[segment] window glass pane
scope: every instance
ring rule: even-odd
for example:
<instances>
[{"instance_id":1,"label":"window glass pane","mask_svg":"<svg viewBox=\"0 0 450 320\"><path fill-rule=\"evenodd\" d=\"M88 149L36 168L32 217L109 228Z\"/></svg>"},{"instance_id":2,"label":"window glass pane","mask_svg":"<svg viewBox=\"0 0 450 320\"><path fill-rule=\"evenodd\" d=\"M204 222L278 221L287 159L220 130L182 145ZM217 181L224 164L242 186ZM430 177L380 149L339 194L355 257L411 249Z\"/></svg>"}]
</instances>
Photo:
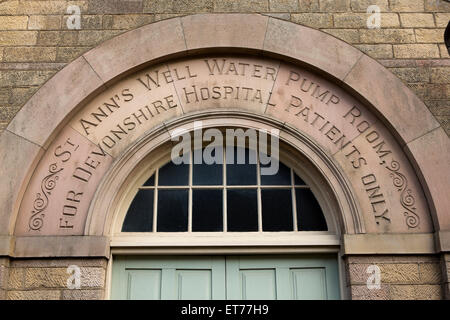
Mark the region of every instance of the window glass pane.
<instances>
[{"instance_id":1,"label":"window glass pane","mask_svg":"<svg viewBox=\"0 0 450 320\"><path fill-rule=\"evenodd\" d=\"M202 189L193 190L192 201L193 201L192 214L192 231L206 232L207 231L223 231L223 189Z\"/></svg>"},{"instance_id":2,"label":"window glass pane","mask_svg":"<svg viewBox=\"0 0 450 320\"><path fill-rule=\"evenodd\" d=\"M166 190L158 189L157 224L157 232L176 232L187 231L188 221L188 189Z\"/></svg>"},{"instance_id":3,"label":"window glass pane","mask_svg":"<svg viewBox=\"0 0 450 320\"><path fill-rule=\"evenodd\" d=\"M189 183L189 164L184 164L176 165L171 161L159 169L159 176L158 185L163 186L187 186Z\"/></svg>"},{"instance_id":4,"label":"window glass pane","mask_svg":"<svg viewBox=\"0 0 450 320\"><path fill-rule=\"evenodd\" d=\"M296 191L297 220L297 222L299 231L326 231L328 230L326 222L321 209L311 190L307 189L302 189L298 188Z\"/></svg>"},{"instance_id":5,"label":"window glass pane","mask_svg":"<svg viewBox=\"0 0 450 320\"><path fill-rule=\"evenodd\" d=\"M237 232L258 231L258 223L257 200L257 189L227 189L227 230Z\"/></svg>"},{"instance_id":6,"label":"window glass pane","mask_svg":"<svg viewBox=\"0 0 450 320\"><path fill-rule=\"evenodd\" d=\"M291 189L261 189L262 207L262 217L263 231L293 231L293 223L292 204Z\"/></svg>"},{"instance_id":7,"label":"window glass pane","mask_svg":"<svg viewBox=\"0 0 450 320\"><path fill-rule=\"evenodd\" d=\"M223 164L207 164L203 162L203 156L201 164L193 164L193 185L222 185L223 175ZM213 149L212 154L213 158L215 156L215 152ZM222 163L223 159L219 162Z\"/></svg>"},{"instance_id":8,"label":"window glass pane","mask_svg":"<svg viewBox=\"0 0 450 320\"><path fill-rule=\"evenodd\" d=\"M227 185L256 185L257 181L256 170L256 153L252 150L240 148L234 148L233 157L230 152L229 152L231 148L227 148L226 160L227 166ZM243 161L238 162L238 156L239 154L243 155Z\"/></svg>"},{"instance_id":9,"label":"window glass pane","mask_svg":"<svg viewBox=\"0 0 450 320\"><path fill-rule=\"evenodd\" d=\"M122 228L122 232L151 232L153 227L153 216L154 190L139 190L132 202L129 208L125 219Z\"/></svg>"},{"instance_id":10,"label":"window glass pane","mask_svg":"<svg viewBox=\"0 0 450 320\"><path fill-rule=\"evenodd\" d=\"M294 171L294 181L295 185L306 185L306 184Z\"/></svg>"},{"instance_id":11,"label":"window glass pane","mask_svg":"<svg viewBox=\"0 0 450 320\"><path fill-rule=\"evenodd\" d=\"M291 183L290 168L289 168L280 162L279 163L279 168L277 173L273 175L265 175L261 174L261 184L264 185L291 185ZM262 165L261 163L261 168L268 167L271 165ZM276 162L276 159L272 160Z\"/></svg>"},{"instance_id":12,"label":"window glass pane","mask_svg":"<svg viewBox=\"0 0 450 320\"><path fill-rule=\"evenodd\" d=\"M155 176L154 174L142 185L145 186L154 186L155 184Z\"/></svg>"}]
</instances>

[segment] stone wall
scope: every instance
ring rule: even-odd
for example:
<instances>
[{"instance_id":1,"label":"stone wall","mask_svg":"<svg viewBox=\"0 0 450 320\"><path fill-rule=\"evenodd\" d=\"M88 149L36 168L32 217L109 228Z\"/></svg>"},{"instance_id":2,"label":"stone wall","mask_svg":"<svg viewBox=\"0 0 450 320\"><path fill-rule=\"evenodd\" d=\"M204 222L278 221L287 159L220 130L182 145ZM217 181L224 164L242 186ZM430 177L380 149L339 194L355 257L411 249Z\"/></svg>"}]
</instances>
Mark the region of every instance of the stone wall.
<instances>
[{"instance_id":1,"label":"stone wall","mask_svg":"<svg viewBox=\"0 0 450 320\"><path fill-rule=\"evenodd\" d=\"M90 259L84 258L82 259L14 259L9 262L9 268L4 268L0 267L0 285L2 280L2 272L8 272L9 276L6 284L3 285L3 289L0 293L5 299L12 300L76 300L80 299L85 300L102 299L104 296L107 260L105 259ZM71 265L75 265L79 267L81 272L81 285L80 289L68 289L67 282L71 275L67 271L67 267Z\"/></svg>"},{"instance_id":2,"label":"stone wall","mask_svg":"<svg viewBox=\"0 0 450 320\"><path fill-rule=\"evenodd\" d=\"M374 58L391 70L422 98L449 135L450 131L450 59L443 42L443 32L450 18L450 3L440 0L132 0L58 1L9 0L0 2L0 132L4 129L20 108L43 83L67 64L86 51L109 38L142 25L180 15L208 12L252 12L265 14L322 30L350 43ZM68 18L67 9L69 5L78 5L81 11L81 30L69 30L66 23ZM367 29L367 7L375 3L381 10L381 29Z\"/></svg>"},{"instance_id":3,"label":"stone wall","mask_svg":"<svg viewBox=\"0 0 450 320\"><path fill-rule=\"evenodd\" d=\"M447 300L450 300L450 254L444 254L442 257L441 268L442 266L443 285L443 289L444 295Z\"/></svg>"},{"instance_id":4,"label":"stone wall","mask_svg":"<svg viewBox=\"0 0 450 320\"><path fill-rule=\"evenodd\" d=\"M9 259L7 258L0 257L0 300L2 300L6 299L8 284L9 268L8 270L9 264Z\"/></svg>"},{"instance_id":5,"label":"stone wall","mask_svg":"<svg viewBox=\"0 0 450 320\"><path fill-rule=\"evenodd\" d=\"M360 300L433 300L438 300L444 297L443 287L442 285L444 281L441 275L441 265L439 256L383 256L350 256L346 258L347 266L347 286L351 295L351 299ZM369 289L367 285L367 279L371 275L367 273L367 268L371 265L377 265L381 271L381 282L380 289Z\"/></svg>"}]
</instances>

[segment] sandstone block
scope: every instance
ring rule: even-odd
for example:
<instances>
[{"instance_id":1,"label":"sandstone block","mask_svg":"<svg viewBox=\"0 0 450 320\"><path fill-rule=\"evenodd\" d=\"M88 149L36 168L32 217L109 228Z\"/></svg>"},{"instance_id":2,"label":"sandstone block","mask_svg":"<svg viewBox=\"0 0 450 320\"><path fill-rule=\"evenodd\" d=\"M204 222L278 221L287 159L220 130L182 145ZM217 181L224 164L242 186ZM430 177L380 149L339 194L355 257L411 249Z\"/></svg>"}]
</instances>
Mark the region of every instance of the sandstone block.
<instances>
[{"instance_id":1,"label":"sandstone block","mask_svg":"<svg viewBox=\"0 0 450 320\"><path fill-rule=\"evenodd\" d=\"M34 290L32 291L8 291L7 295L7 299L10 300L59 300L61 295L61 292L57 290Z\"/></svg>"},{"instance_id":2,"label":"sandstone block","mask_svg":"<svg viewBox=\"0 0 450 320\"><path fill-rule=\"evenodd\" d=\"M434 27L434 19L432 14L426 13L401 13L400 16L401 23L403 27Z\"/></svg>"},{"instance_id":3,"label":"sandstone block","mask_svg":"<svg viewBox=\"0 0 450 320\"><path fill-rule=\"evenodd\" d=\"M393 47L394 51L394 57L399 58L440 58L439 47L435 44L405 44L395 45L395 43Z\"/></svg>"},{"instance_id":4,"label":"sandstone block","mask_svg":"<svg viewBox=\"0 0 450 320\"><path fill-rule=\"evenodd\" d=\"M390 3L390 8L392 11L401 12L423 12L424 10L424 1L422 0L391 0Z\"/></svg>"},{"instance_id":5,"label":"sandstone block","mask_svg":"<svg viewBox=\"0 0 450 320\"><path fill-rule=\"evenodd\" d=\"M4 61L9 62L51 62L56 60L56 47L12 47L8 48L5 48L4 57Z\"/></svg>"},{"instance_id":6,"label":"sandstone block","mask_svg":"<svg viewBox=\"0 0 450 320\"><path fill-rule=\"evenodd\" d=\"M331 28L333 24L333 18L331 14L323 13L302 13L298 14L291 14L291 20L292 22L316 28Z\"/></svg>"},{"instance_id":7,"label":"sandstone block","mask_svg":"<svg viewBox=\"0 0 450 320\"><path fill-rule=\"evenodd\" d=\"M61 27L61 16L57 15L31 15L28 24L28 29L31 30L59 30Z\"/></svg>"},{"instance_id":8,"label":"sandstone block","mask_svg":"<svg viewBox=\"0 0 450 320\"><path fill-rule=\"evenodd\" d=\"M413 29L360 29L360 43L392 43L394 44L399 43L415 43L415 35Z\"/></svg>"},{"instance_id":9,"label":"sandstone block","mask_svg":"<svg viewBox=\"0 0 450 320\"><path fill-rule=\"evenodd\" d=\"M297 11L298 9L298 1L296 0L269 0L269 5L271 13L272 12L288 12Z\"/></svg>"},{"instance_id":10,"label":"sandstone block","mask_svg":"<svg viewBox=\"0 0 450 320\"><path fill-rule=\"evenodd\" d=\"M2 30L23 30L27 29L28 20L28 16L0 16L0 26Z\"/></svg>"},{"instance_id":11,"label":"sandstone block","mask_svg":"<svg viewBox=\"0 0 450 320\"><path fill-rule=\"evenodd\" d=\"M17 45L32 45L36 44L37 40L37 32L35 31L0 31L0 45L6 46Z\"/></svg>"},{"instance_id":12,"label":"sandstone block","mask_svg":"<svg viewBox=\"0 0 450 320\"><path fill-rule=\"evenodd\" d=\"M358 48L365 53L373 58L377 59L381 59L392 58L393 56L393 52L392 45L388 44L376 44L374 45L368 44L364 45L354 45Z\"/></svg>"}]
</instances>

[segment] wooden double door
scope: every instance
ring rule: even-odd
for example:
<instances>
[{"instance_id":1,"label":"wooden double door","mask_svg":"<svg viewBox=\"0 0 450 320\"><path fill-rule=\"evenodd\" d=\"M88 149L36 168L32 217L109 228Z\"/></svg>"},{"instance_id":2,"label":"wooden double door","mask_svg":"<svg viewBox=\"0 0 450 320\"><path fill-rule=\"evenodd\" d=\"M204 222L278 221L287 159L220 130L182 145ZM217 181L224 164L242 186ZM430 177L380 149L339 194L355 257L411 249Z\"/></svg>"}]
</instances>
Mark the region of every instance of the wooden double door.
<instances>
[{"instance_id":1,"label":"wooden double door","mask_svg":"<svg viewBox=\"0 0 450 320\"><path fill-rule=\"evenodd\" d=\"M340 299L338 267L335 255L297 255L255 255L253 256L119 256L114 257L111 295L111 299L191 299L195 300L222 299L236 300L259 299Z\"/></svg>"}]
</instances>

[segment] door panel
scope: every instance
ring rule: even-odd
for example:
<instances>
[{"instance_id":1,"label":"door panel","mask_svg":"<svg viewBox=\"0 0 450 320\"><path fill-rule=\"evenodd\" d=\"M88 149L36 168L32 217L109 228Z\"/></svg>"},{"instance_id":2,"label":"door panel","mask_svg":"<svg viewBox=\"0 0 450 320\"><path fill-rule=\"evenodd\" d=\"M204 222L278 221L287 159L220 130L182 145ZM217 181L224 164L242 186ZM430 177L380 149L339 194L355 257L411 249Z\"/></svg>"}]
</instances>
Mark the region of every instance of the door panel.
<instances>
[{"instance_id":1,"label":"door panel","mask_svg":"<svg viewBox=\"0 0 450 320\"><path fill-rule=\"evenodd\" d=\"M298 300L322 300L327 299L326 280L325 268L308 268L300 269L294 268L290 270L291 274L292 283L293 291L293 299Z\"/></svg>"},{"instance_id":2,"label":"door panel","mask_svg":"<svg viewBox=\"0 0 450 320\"><path fill-rule=\"evenodd\" d=\"M177 270L177 287L178 299L184 300L188 299L197 300L212 300L212 270Z\"/></svg>"},{"instance_id":3,"label":"door panel","mask_svg":"<svg viewBox=\"0 0 450 320\"><path fill-rule=\"evenodd\" d=\"M210 257L206 256L196 257L192 256L188 257L140 257L114 257L112 284L111 299L170 299L174 300L181 299L225 299L225 257Z\"/></svg>"},{"instance_id":4,"label":"door panel","mask_svg":"<svg viewBox=\"0 0 450 320\"><path fill-rule=\"evenodd\" d=\"M127 299L132 300L157 300L161 298L161 270L130 270L128 274L128 278Z\"/></svg>"},{"instance_id":5,"label":"door panel","mask_svg":"<svg viewBox=\"0 0 450 320\"><path fill-rule=\"evenodd\" d=\"M246 300L276 300L276 281L275 276L276 274L274 269L261 269L259 270L241 270L239 275L242 283L242 298Z\"/></svg>"},{"instance_id":6,"label":"door panel","mask_svg":"<svg viewBox=\"0 0 450 320\"><path fill-rule=\"evenodd\" d=\"M339 299L339 279L336 258L332 256L281 256L231 256L226 258L226 277L227 299L277 299L281 300L300 299Z\"/></svg>"},{"instance_id":7,"label":"door panel","mask_svg":"<svg viewBox=\"0 0 450 320\"><path fill-rule=\"evenodd\" d=\"M335 256L322 255L318 256L307 255L297 256L229 256L225 257L215 256L143 257L114 257L111 299L191 299L195 300L212 299L260 300L265 299L339 299L339 281L337 264Z\"/></svg>"}]
</instances>

